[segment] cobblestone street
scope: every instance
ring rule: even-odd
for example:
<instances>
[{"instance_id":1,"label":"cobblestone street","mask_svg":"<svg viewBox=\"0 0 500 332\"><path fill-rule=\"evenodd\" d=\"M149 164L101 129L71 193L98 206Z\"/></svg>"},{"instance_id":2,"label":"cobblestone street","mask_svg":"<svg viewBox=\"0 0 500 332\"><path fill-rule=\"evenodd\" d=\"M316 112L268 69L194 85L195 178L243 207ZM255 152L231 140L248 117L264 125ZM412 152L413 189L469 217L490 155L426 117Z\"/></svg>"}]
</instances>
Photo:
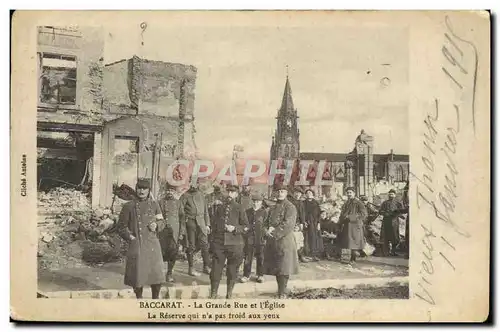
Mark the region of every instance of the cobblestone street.
<instances>
[{"instance_id":1,"label":"cobblestone street","mask_svg":"<svg viewBox=\"0 0 500 332\"><path fill-rule=\"evenodd\" d=\"M374 281L379 283L386 279L389 283L392 277L401 280L408 276L408 260L401 258L369 257L361 260L353 266L348 265L333 261L322 261L315 263L301 263L300 274L291 277L290 286L298 288L319 288L328 287L334 283L341 285L357 283L370 285ZM80 297L95 296L101 291L122 291L125 297L132 296L132 291L123 284L124 263L110 263L97 267L82 266L78 268L70 268L48 271L40 271L38 281L39 293L49 297L69 297L72 291ZM187 262L178 262L174 271L175 282L164 285L172 289L184 289L188 288L195 292L203 292L199 289L209 289L209 275L194 277L187 275ZM243 296L250 293L259 297L268 297L273 296L274 288L276 287L274 277L267 276L262 284L257 284L252 280L244 284L238 283L234 292ZM146 287L145 292L146 299L149 291ZM219 293L223 294L223 284Z\"/></svg>"}]
</instances>

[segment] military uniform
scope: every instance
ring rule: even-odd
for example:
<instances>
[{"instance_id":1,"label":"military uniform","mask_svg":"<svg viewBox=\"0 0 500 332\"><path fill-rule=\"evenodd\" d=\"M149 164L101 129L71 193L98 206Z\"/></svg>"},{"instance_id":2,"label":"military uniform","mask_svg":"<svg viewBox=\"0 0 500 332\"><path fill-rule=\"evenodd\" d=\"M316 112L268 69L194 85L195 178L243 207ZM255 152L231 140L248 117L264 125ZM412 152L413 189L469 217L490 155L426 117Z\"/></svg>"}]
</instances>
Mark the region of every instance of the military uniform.
<instances>
[{"instance_id":1,"label":"military uniform","mask_svg":"<svg viewBox=\"0 0 500 332\"><path fill-rule=\"evenodd\" d=\"M384 254L389 254L389 242L392 246L391 254L395 254L396 247L400 244L399 227L399 215L403 209L403 205L398 201L394 198L395 199L389 199L383 202L380 208L379 212L383 217L382 224L383 244L383 248Z\"/></svg>"},{"instance_id":2,"label":"military uniform","mask_svg":"<svg viewBox=\"0 0 500 332\"><path fill-rule=\"evenodd\" d=\"M409 235L409 225L410 221L409 204L409 192L408 194L409 187L409 183L408 181L405 187L402 204L403 206L402 210L399 212L403 213L407 214L406 218L405 227L405 249L407 257L408 259L409 251L410 240Z\"/></svg>"},{"instance_id":3,"label":"military uniform","mask_svg":"<svg viewBox=\"0 0 500 332\"><path fill-rule=\"evenodd\" d=\"M367 217L365 221L364 228L364 233L366 242L374 246L379 242L379 240L372 230L371 225L373 222L378 216L378 211L373 204L369 202L366 200L361 200L364 205L365 203L365 205L367 212Z\"/></svg>"},{"instance_id":4,"label":"military uniform","mask_svg":"<svg viewBox=\"0 0 500 332\"><path fill-rule=\"evenodd\" d=\"M296 242L293 232L296 224L296 216L297 212L295 207L289 200L285 199L277 201L276 205L271 208L266 228L268 232L272 228L271 236L266 238L266 243L264 251L264 274L276 276L278 287L278 297L285 297L286 286L290 275L298 274L299 270L299 265ZM278 186L278 190L285 190L283 186Z\"/></svg>"},{"instance_id":5,"label":"military uniform","mask_svg":"<svg viewBox=\"0 0 500 332\"><path fill-rule=\"evenodd\" d=\"M222 275L222 272L227 261L226 271L227 283L227 298L231 298L232 293L237 277L237 268L242 264L244 243L243 235L248 229L248 220L245 212L239 203L229 198L224 201L222 205L217 206L211 222L211 239L212 267L210 275L211 283L211 298L217 297L218 289ZM231 233L226 228L227 224L235 227ZM237 187L229 186L228 191L232 190L237 191Z\"/></svg>"},{"instance_id":6,"label":"military uniform","mask_svg":"<svg viewBox=\"0 0 500 332\"><path fill-rule=\"evenodd\" d=\"M167 223L163 231L159 233L160 242L162 249L162 253L164 262L167 262L167 281L171 282L173 281L172 276L173 268L177 259L180 239L184 237L186 232L186 229L183 210L180 201L171 196L167 196L160 204L160 208Z\"/></svg>"},{"instance_id":7,"label":"military uniform","mask_svg":"<svg viewBox=\"0 0 500 332\"><path fill-rule=\"evenodd\" d=\"M153 298L158 298L161 286L165 281L165 276L163 272L163 262L160 243L156 233L163 231L165 224L160 208L157 202L148 196L146 199L135 198L133 201L125 203L120 213L118 223L118 232L122 238L129 242L129 246L127 251L124 283L129 286L133 287L137 298L142 298L142 291L144 286L151 285ZM150 183L146 180L139 180L137 186L144 188L150 188ZM155 230L152 230L152 224L156 224Z\"/></svg>"},{"instance_id":8,"label":"military uniform","mask_svg":"<svg viewBox=\"0 0 500 332\"><path fill-rule=\"evenodd\" d=\"M351 198L346 201L342 207L339 219L339 224L341 228L339 236L339 243L343 253L341 257L341 261L347 260L349 254L350 257L350 261L354 262L357 256L356 252L363 249L365 245L364 228L364 223L367 216L366 206L357 198ZM354 191L354 189L348 188L346 190L350 190Z\"/></svg>"},{"instance_id":9,"label":"military uniform","mask_svg":"<svg viewBox=\"0 0 500 332\"><path fill-rule=\"evenodd\" d=\"M242 192L239 197L238 201L239 203L245 211L252 207L252 201L251 196L249 192Z\"/></svg>"},{"instance_id":10,"label":"military uniform","mask_svg":"<svg viewBox=\"0 0 500 332\"><path fill-rule=\"evenodd\" d=\"M262 205L257 211L252 207L246 210L247 217L249 225L248 230L244 236L245 244L244 253L245 251L244 277L249 278L251 274L251 269L254 255L256 259L256 273L258 278L263 276L263 248L265 243L264 234L264 224L267 220L268 212ZM251 197L254 199L263 200L262 195L256 194Z\"/></svg>"},{"instance_id":11,"label":"military uniform","mask_svg":"<svg viewBox=\"0 0 500 332\"><path fill-rule=\"evenodd\" d=\"M220 187L214 187L214 189L213 193L208 196L208 203L209 215L211 221L214 217L218 206L223 204L222 203L223 199L223 195L221 190ZM208 237L208 244L212 243L212 235L208 233L207 239ZM210 256L212 255L211 248L210 244L208 247Z\"/></svg>"},{"instance_id":12,"label":"military uniform","mask_svg":"<svg viewBox=\"0 0 500 332\"><path fill-rule=\"evenodd\" d=\"M309 244L307 240L307 229L305 226L305 218L304 201L301 200L289 195L288 199L295 207L297 211L296 228L294 232L294 236L296 240L298 253L299 261L305 263L310 261L305 257L305 253L309 252ZM299 187L294 190L303 194L303 192Z\"/></svg>"},{"instance_id":13,"label":"military uniform","mask_svg":"<svg viewBox=\"0 0 500 332\"><path fill-rule=\"evenodd\" d=\"M187 256L189 268L189 274L195 275L193 268L193 256L198 244L201 251L204 267L204 272L208 273L209 258L208 247L208 230L207 228L210 224L210 220L209 213L204 194L199 190L195 188L191 188L183 194L180 199L186 222L187 248Z\"/></svg>"},{"instance_id":14,"label":"military uniform","mask_svg":"<svg viewBox=\"0 0 500 332\"><path fill-rule=\"evenodd\" d=\"M306 241L308 244L308 252L305 254L313 258L316 262L323 253L323 245L322 240L321 233L318 227L320 220L320 209L319 205L317 201L313 199L307 199L302 203L304 204L305 218L305 225L306 229L305 235Z\"/></svg>"}]
</instances>

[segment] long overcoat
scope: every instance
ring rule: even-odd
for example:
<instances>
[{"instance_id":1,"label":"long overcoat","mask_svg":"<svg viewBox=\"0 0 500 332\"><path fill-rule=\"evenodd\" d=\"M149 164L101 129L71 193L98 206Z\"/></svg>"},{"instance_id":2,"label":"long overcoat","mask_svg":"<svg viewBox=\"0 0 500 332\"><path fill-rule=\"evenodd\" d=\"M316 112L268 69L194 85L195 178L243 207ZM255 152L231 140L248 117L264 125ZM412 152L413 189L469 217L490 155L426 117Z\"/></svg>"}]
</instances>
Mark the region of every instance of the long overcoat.
<instances>
[{"instance_id":1,"label":"long overcoat","mask_svg":"<svg viewBox=\"0 0 500 332\"><path fill-rule=\"evenodd\" d=\"M399 217L403 208L403 204L395 199L390 199L383 202L380 208L379 213L383 216L381 233L383 236L384 241L391 241L394 246L399 244L400 240L399 229Z\"/></svg>"},{"instance_id":2,"label":"long overcoat","mask_svg":"<svg viewBox=\"0 0 500 332\"><path fill-rule=\"evenodd\" d=\"M320 215L321 213L319 204L316 200L312 199L313 200L306 200L303 202L304 210L305 222L307 226L305 230L304 235L307 239L308 246L306 249L306 254L315 256L319 256L323 251L323 243L320 230L318 230L318 226L320 221Z\"/></svg>"},{"instance_id":3,"label":"long overcoat","mask_svg":"<svg viewBox=\"0 0 500 332\"><path fill-rule=\"evenodd\" d=\"M256 211L252 208L247 209L246 212L249 225L244 237L245 239L245 245L254 245L258 252L261 246L265 244L264 232L263 230L264 224L267 220L268 216L268 211L262 207Z\"/></svg>"},{"instance_id":4,"label":"long overcoat","mask_svg":"<svg viewBox=\"0 0 500 332\"><path fill-rule=\"evenodd\" d=\"M165 226L160 208L157 202L150 198L143 201L135 200L124 204L119 217L118 228L120 236L129 242L129 246L126 258L126 263L124 284L133 287L142 287L147 285L160 284L165 282L165 275L163 271L163 259L160 244L157 233L162 231ZM148 225L155 221L157 225L157 230L153 232L149 229ZM131 234L136 238L131 240Z\"/></svg>"},{"instance_id":5,"label":"long overcoat","mask_svg":"<svg viewBox=\"0 0 500 332\"><path fill-rule=\"evenodd\" d=\"M238 201L241 205L244 211L252 207L252 200L250 195L245 193L242 193L239 197Z\"/></svg>"},{"instance_id":6,"label":"long overcoat","mask_svg":"<svg viewBox=\"0 0 500 332\"><path fill-rule=\"evenodd\" d=\"M270 227L275 227L271 237L267 237L264 249L264 264L263 268L264 274L271 275L289 275L298 274L299 270L299 265L296 241L293 233L296 222L296 216L297 212L295 207L290 201L286 200L280 201L270 209L268 220L266 224L266 230Z\"/></svg>"},{"instance_id":7,"label":"long overcoat","mask_svg":"<svg viewBox=\"0 0 500 332\"><path fill-rule=\"evenodd\" d=\"M356 198L350 199L343 205L339 219L339 222L341 226L341 230L339 240L340 247L344 249L356 249L361 250L365 247L364 230L364 222L367 217L367 211L365 206L361 201Z\"/></svg>"},{"instance_id":8,"label":"long overcoat","mask_svg":"<svg viewBox=\"0 0 500 332\"><path fill-rule=\"evenodd\" d=\"M184 217L184 211L180 202L180 201L174 198L167 198L160 203L160 207L167 225L159 234L160 243L163 255L165 261L172 260L176 257L179 243L179 237L186 235L186 229Z\"/></svg>"},{"instance_id":9,"label":"long overcoat","mask_svg":"<svg viewBox=\"0 0 500 332\"><path fill-rule=\"evenodd\" d=\"M243 251L244 241L243 236L248 229L248 223L247 216L241 205L233 200L227 200L222 204L217 206L215 210L214 216L211 220L211 231L212 239L211 244L212 250L215 242L228 246L240 246ZM230 225L235 227L234 231L230 233L225 230L225 225Z\"/></svg>"},{"instance_id":10,"label":"long overcoat","mask_svg":"<svg viewBox=\"0 0 500 332\"><path fill-rule=\"evenodd\" d=\"M196 210L196 214L194 218L197 224L200 228L203 234L207 236L207 228L210 224L210 219L208 207L204 194L199 190L192 190L188 190L181 196L180 200L183 210L185 207L185 205L190 204L190 206L194 206ZM187 219L189 217L184 209L184 214Z\"/></svg>"}]
</instances>

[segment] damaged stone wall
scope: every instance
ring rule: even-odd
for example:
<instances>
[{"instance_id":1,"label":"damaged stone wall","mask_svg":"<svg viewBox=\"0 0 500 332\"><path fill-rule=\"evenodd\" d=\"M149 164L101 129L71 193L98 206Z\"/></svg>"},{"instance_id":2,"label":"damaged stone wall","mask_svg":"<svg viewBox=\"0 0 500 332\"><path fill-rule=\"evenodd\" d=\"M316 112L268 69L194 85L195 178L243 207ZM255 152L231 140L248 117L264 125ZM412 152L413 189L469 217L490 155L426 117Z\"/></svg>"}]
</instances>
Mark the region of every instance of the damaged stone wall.
<instances>
[{"instance_id":1,"label":"damaged stone wall","mask_svg":"<svg viewBox=\"0 0 500 332\"><path fill-rule=\"evenodd\" d=\"M104 91L105 97L104 106L105 112L116 117L121 114L136 114L145 125L145 145L149 145L152 141L151 136L162 133L166 152L175 147L175 157L185 157L185 154L194 157L197 149L194 140L196 130L194 124L194 112L196 67L187 65L146 60L135 56L131 59L119 61L105 66L104 71ZM161 128L168 119L167 129ZM175 123L175 127L171 126Z\"/></svg>"},{"instance_id":2,"label":"damaged stone wall","mask_svg":"<svg viewBox=\"0 0 500 332\"><path fill-rule=\"evenodd\" d=\"M160 61L153 61L141 59L135 57L131 60L139 63L139 68L138 72L134 72L132 78L132 86L138 83L138 88L140 95L140 114L170 117L178 117L181 111L188 115L193 115L194 108L196 69L195 67L176 63L168 63Z\"/></svg>"},{"instance_id":3,"label":"damaged stone wall","mask_svg":"<svg viewBox=\"0 0 500 332\"><path fill-rule=\"evenodd\" d=\"M103 29L96 27L82 27L66 31L63 27L57 28L40 27L38 33L38 46L37 51L40 53L48 53L76 57L76 102L71 108L83 112L100 112L102 101L102 97L101 88L103 83L102 70L102 61L104 50L104 46ZM43 108L54 108L63 109L68 107L55 104L46 104L38 103Z\"/></svg>"},{"instance_id":4,"label":"damaged stone wall","mask_svg":"<svg viewBox=\"0 0 500 332\"><path fill-rule=\"evenodd\" d=\"M102 88L103 84L103 61L104 47L103 28L86 27L82 29L83 40L82 47L82 52L78 61L79 63L77 71L77 85L80 92L80 107L82 110L100 113L103 100Z\"/></svg>"},{"instance_id":5,"label":"damaged stone wall","mask_svg":"<svg viewBox=\"0 0 500 332\"><path fill-rule=\"evenodd\" d=\"M104 66L104 78L103 93L105 97L103 105L104 112L123 114L136 114L137 111L132 102L130 92L130 77L129 60L124 60Z\"/></svg>"},{"instance_id":6,"label":"damaged stone wall","mask_svg":"<svg viewBox=\"0 0 500 332\"><path fill-rule=\"evenodd\" d=\"M409 163L407 162L390 161L387 163L388 171L388 180L391 182L403 182L407 180L408 180L409 172Z\"/></svg>"}]
</instances>

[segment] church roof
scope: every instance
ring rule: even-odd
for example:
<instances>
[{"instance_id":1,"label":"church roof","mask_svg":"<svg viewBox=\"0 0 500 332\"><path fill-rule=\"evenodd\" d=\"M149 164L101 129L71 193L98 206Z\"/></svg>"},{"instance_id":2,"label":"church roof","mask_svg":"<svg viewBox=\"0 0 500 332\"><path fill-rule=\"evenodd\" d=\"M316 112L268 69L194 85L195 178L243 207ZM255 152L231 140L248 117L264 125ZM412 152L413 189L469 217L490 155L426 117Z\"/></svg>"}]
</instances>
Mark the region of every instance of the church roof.
<instances>
[{"instance_id":1,"label":"church roof","mask_svg":"<svg viewBox=\"0 0 500 332\"><path fill-rule=\"evenodd\" d=\"M310 152L301 152L299 158L302 160L327 161L338 162L342 162L346 161L347 153L332 153ZM378 163L385 163L391 160L391 154L373 154L373 162ZM394 162L409 162L409 155L396 154L392 154Z\"/></svg>"},{"instance_id":2,"label":"church roof","mask_svg":"<svg viewBox=\"0 0 500 332\"><path fill-rule=\"evenodd\" d=\"M292 93L290 84L288 76L287 75L283 96L282 103L280 109L280 113L292 112L295 110L292 97Z\"/></svg>"},{"instance_id":3,"label":"church roof","mask_svg":"<svg viewBox=\"0 0 500 332\"><path fill-rule=\"evenodd\" d=\"M323 160L328 161L339 162L343 162L346 160L347 154L345 153L332 153L310 152L302 152L304 153L300 153L300 159L303 160L312 160L317 161L315 160L321 161Z\"/></svg>"},{"instance_id":4,"label":"church roof","mask_svg":"<svg viewBox=\"0 0 500 332\"><path fill-rule=\"evenodd\" d=\"M373 156L374 162L378 163L391 161L391 154L374 154ZM409 162L409 155L396 154L392 154L392 161L397 162Z\"/></svg>"}]
</instances>

